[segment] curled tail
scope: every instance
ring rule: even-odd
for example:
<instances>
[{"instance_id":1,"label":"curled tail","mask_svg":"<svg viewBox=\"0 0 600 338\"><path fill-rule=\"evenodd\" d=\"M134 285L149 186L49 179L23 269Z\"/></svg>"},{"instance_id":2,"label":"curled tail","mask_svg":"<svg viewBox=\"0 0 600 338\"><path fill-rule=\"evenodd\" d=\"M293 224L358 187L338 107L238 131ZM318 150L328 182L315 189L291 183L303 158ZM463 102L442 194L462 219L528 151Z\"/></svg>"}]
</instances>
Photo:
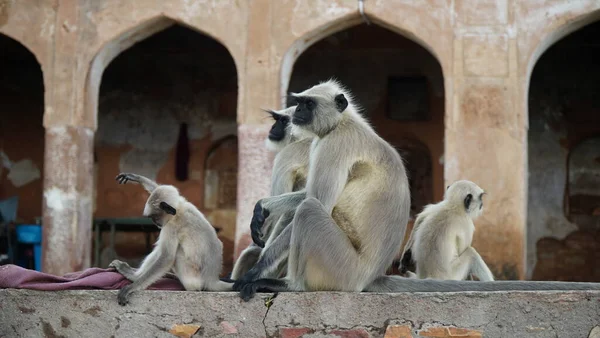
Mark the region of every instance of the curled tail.
<instances>
[{"instance_id":1,"label":"curled tail","mask_svg":"<svg viewBox=\"0 0 600 338\"><path fill-rule=\"evenodd\" d=\"M550 290L554 291L567 290L600 290L600 283L582 282L529 281L492 281L488 282L474 281L462 281L406 278L398 276L380 276L363 290L366 292L382 292L386 293L401 292L450 292L473 291L546 291Z\"/></svg>"}]
</instances>

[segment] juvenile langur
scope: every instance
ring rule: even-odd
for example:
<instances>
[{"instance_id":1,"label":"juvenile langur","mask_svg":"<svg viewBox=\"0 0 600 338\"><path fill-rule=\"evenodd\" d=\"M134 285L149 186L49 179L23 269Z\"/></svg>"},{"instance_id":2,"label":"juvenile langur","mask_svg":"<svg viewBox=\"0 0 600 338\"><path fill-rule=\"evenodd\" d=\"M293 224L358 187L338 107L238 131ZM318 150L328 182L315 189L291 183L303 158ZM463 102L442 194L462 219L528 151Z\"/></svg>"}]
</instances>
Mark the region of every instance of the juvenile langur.
<instances>
[{"instance_id":1,"label":"juvenile langur","mask_svg":"<svg viewBox=\"0 0 600 338\"><path fill-rule=\"evenodd\" d=\"M377 277L384 274L387 268L391 264L402 241L409 214L410 202L408 182L403 162L397 151L379 136L357 111L350 94L335 81L327 81L298 94L293 94L298 104L292 118L293 134L308 134L314 137L311 147L306 190L272 197L258 202L254 218L260 221L264 215L271 215L275 212L295 211L292 221L264 252L258 263L241 279L234 284L234 289L241 291L241 297L247 301L260 287L276 291L313 291L318 290L361 291ZM265 279L265 274L287 256L287 273L285 279Z\"/></svg>"},{"instance_id":2,"label":"juvenile langur","mask_svg":"<svg viewBox=\"0 0 600 338\"><path fill-rule=\"evenodd\" d=\"M129 181L140 183L150 195L144 207L143 215L150 218L161 230L153 251L144 259L139 269L134 269L124 262L115 259L110 265L133 283L122 288L118 294L118 304L127 305L131 293L145 289L167 273L172 270L186 290L226 291L231 290L232 284L220 280L219 275L222 268L222 243L218 238L215 230L198 209L179 194L178 190L174 187L169 185L159 185L151 180L140 175L129 173L121 173L116 178L119 184L125 184Z\"/></svg>"},{"instance_id":3,"label":"juvenile langur","mask_svg":"<svg viewBox=\"0 0 600 338\"><path fill-rule=\"evenodd\" d=\"M357 111L348 92L335 81L327 81L295 95L298 104L292 116L293 133L306 132L315 136L311 146L306 189L264 199L257 203L253 221L264 221L265 215L281 214L295 210L293 220L263 253L256 265L234 283L234 290L239 291L241 298L247 301L260 289L274 291L315 291L319 290L389 292L418 291L426 292L447 291L515 290L550 289L559 290L600 289L600 283L523 282L519 281L485 282L425 280L384 275L402 242L409 215L410 201L408 184L403 162L396 150L380 137ZM287 273L284 279L262 278L287 257Z\"/></svg>"},{"instance_id":4,"label":"juvenile langur","mask_svg":"<svg viewBox=\"0 0 600 338\"><path fill-rule=\"evenodd\" d=\"M475 228L473 221L483 212L483 202L484 190L471 181L462 180L454 183L446 190L443 201L432 205L428 205L418 217L418 224L412 234L414 241L412 249L417 268L416 273L417 277L422 279L429 278L445 280L465 280L471 272L478 277L480 281L494 281L492 273L477 251L471 245Z\"/></svg>"},{"instance_id":5,"label":"juvenile langur","mask_svg":"<svg viewBox=\"0 0 600 338\"><path fill-rule=\"evenodd\" d=\"M305 187L306 175L308 168L308 156L311 139L300 139L292 135L290 121L291 113L295 110L295 106L278 111L268 111L275 121L266 140L267 148L276 153L271 178L271 195L279 195L283 193L299 190ZM272 216L267 218L262 226L253 228L253 242L240 255L234 266L232 273L232 279L237 279L244 275L257 261L262 251L262 247L269 246L287 224L291 221L291 217L285 215L274 221ZM279 270L285 269L283 263Z\"/></svg>"}]
</instances>

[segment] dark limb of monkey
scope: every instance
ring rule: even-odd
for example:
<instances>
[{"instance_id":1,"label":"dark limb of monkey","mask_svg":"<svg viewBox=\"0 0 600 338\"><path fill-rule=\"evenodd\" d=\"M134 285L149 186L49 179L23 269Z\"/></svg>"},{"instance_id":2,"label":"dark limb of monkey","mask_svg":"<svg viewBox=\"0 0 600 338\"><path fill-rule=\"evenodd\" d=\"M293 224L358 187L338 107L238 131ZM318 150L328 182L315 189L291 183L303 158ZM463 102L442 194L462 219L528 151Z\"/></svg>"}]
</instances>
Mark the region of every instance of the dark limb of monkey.
<instances>
[{"instance_id":1,"label":"dark limb of monkey","mask_svg":"<svg viewBox=\"0 0 600 338\"><path fill-rule=\"evenodd\" d=\"M143 176L137 174L129 173L120 173L116 178L119 184L125 184L129 181L135 182L141 184L145 189L148 193L152 193L158 185L157 183Z\"/></svg>"},{"instance_id":2,"label":"dark limb of monkey","mask_svg":"<svg viewBox=\"0 0 600 338\"><path fill-rule=\"evenodd\" d=\"M251 229L251 236L255 244L262 248L266 245L263 240L262 241L264 224L269 220L274 223L284 214L291 211L293 212L306 196L306 191L297 191L299 192L286 193L281 195L264 198L258 201L255 206L253 216L250 227Z\"/></svg>"}]
</instances>

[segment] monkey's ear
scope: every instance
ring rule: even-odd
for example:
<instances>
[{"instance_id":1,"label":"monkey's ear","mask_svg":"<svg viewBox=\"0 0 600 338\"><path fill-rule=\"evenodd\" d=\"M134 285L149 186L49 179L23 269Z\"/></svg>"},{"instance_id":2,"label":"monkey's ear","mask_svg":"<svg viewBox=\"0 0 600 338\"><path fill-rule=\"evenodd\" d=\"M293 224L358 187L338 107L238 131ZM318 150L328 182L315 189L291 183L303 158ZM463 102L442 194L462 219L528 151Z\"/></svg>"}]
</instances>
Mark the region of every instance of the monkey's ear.
<instances>
[{"instance_id":1,"label":"monkey's ear","mask_svg":"<svg viewBox=\"0 0 600 338\"><path fill-rule=\"evenodd\" d=\"M277 121L280 119L281 115L280 115L274 111L272 110L267 110L267 114L268 112L274 120Z\"/></svg>"},{"instance_id":2,"label":"monkey's ear","mask_svg":"<svg viewBox=\"0 0 600 338\"><path fill-rule=\"evenodd\" d=\"M176 215L176 209L169 205L168 203L164 202L160 202L159 207L166 213L172 215Z\"/></svg>"},{"instance_id":3,"label":"monkey's ear","mask_svg":"<svg viewBox=\"0 0 600 338\"><path fill-rule=\"evenodd\" d=\"M335 102L338 112L342 113L348 106L348 102L344 95L345 94L338 94L335 98Z\"/></svg>"},{"instance_id":4,"label":"monkey's ear","mask_svg":"<svg viewBox=\"0 0 600 338\"><path fill-rule=\"evenodd\" d=\"M472 194L468 194L465 198L464 201L464 205L466 210L468 210L470 206L472 199Z\"/></svg>"},{"instance_id":5,"label":"monkey's ear","mask_svg":"<svg viewBox=\"0 0 600 338\"><path fill-rule=\"evenodd\" d=\"M449 189L450 185L448 185L447 187L447 191Z\"/></svg>"}]
</instances>

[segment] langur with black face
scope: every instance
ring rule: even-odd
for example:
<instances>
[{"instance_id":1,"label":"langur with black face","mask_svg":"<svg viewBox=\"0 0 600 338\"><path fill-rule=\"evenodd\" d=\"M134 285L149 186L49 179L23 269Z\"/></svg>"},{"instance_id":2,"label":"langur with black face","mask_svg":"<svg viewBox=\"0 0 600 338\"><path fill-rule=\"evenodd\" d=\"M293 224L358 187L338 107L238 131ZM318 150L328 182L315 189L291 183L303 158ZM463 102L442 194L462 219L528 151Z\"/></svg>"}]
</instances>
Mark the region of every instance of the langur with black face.
<instances>
[{"instance_id":1,"label":"langur with black face","mask_svg":"<svg viewBox=\"0 0 600 338\"><path fill-rule=\"evenodd\" d=\"M296 106L277 111L268 111L274 119L274 123L266 140L266 145L268 149L276 154L273 165L271 181L271 196L274 196L303 189L306 183L306 177L308 169L308 162L311 139L292 136L290 121L291 115ZM290 223L294 212L289 212L277 219L267 216L261 223L255 221L251 225L253 242L240 255L234 266L231 277L234 281L244 275L258 260L264 247L268 247L284 228ZM269 277L278 277L285 269L285 264L281 264Z\"/></svg>"},{"instance_id":2,"label":"langur with black face","mask_svg":"<svg viewBox=\"0 0 600 338\"><path fill-rule=\"evenodd\" d=\"M492 273L479 254L471 245L475 227L473 221L483 212L483 201L484 191L472 181L462 180L454 183L446 190L444 200L436 204L428 205L418 216L412 233L403 256L403 261L409 251L416 261L416 277L422 279L429 278L445 280L465 280L471 272L478 277L480 281L494 281ZM400 272L405 271L401 265Z\"/></svg>"},{"instance_id":3,"label":"langur with black face","mask_svg":"<svg viewBox=\"0 0 600 338\"><path fill-rule=\"evenodd\" d=\"M133 282L120 290L118 294L118 304L127 305L131 293L145 289L172 270L186 290L227 291L232 290L232 283L220 280L219 276L222 268L222 244L217 235L215 230L204 216L196 207L181 196L175 187L168 185L159 185L153 181L140 175L129 173L121 173L116 178L120 185L129 181L141 184L150 195L144 208L143 215L150 218L161 230L153 251L146 257L138 269L130 267L127 263L117 260L113 261L109 266L114 268L126 278Z\"/></svg>"},{"instance_id":4,"label":"langur with black face","mask_svg":"<svg viewBox=\"0 0 600 338\"><path fill-rule=\"evenodd\" d=\"M376 278L384 273L393 260L397 249L401 244L409 214L410 201L408 183L403 162L397 151L379 136L358 112L349 93L334 81L327 81L293 96L298 104L292 118L293 134L310 134L314 139L311 145L308 176L306 190L273 197L257 204L255 219L263 220L260 216L288 210L295 211L293 220L265 251L257 264L241 279L234 284L234 289L240 290L242 298L249 299L258 288L301 291L318 290L361 291ZM265 273L287 255L288 267L285 279L265 279Z\"/></svg>"},{"instance_id":5,"label":"langur with black face","mask_svg":"<svg viewBox=\"0 0 600 338\"><path fill-rule=\"evenodd\" d=\"M292 116L293 134L308 133L314 137L311 146L306 189L268 198L269 206L259 201L252 221L264 221L265 215L282 214L289 210L295 211L293 220L263 253L256 265L234 283L234 290L239 291L242 299L249 300L260 289L274 291L351 291L396 292L412 291L433 292L441 291L518 290L550 289L557 290L600 289L600 283L523 282L519 281L484 282L425 280L384 275L402 242L409 216L410 194L403 161L397 151L378 135L358 112L348 91L335 81L327 81L296 95L297 107ZM287 257L287 275L281 279L264 278L265 273L271 270Z\"/></svg>"}]
</instances>

